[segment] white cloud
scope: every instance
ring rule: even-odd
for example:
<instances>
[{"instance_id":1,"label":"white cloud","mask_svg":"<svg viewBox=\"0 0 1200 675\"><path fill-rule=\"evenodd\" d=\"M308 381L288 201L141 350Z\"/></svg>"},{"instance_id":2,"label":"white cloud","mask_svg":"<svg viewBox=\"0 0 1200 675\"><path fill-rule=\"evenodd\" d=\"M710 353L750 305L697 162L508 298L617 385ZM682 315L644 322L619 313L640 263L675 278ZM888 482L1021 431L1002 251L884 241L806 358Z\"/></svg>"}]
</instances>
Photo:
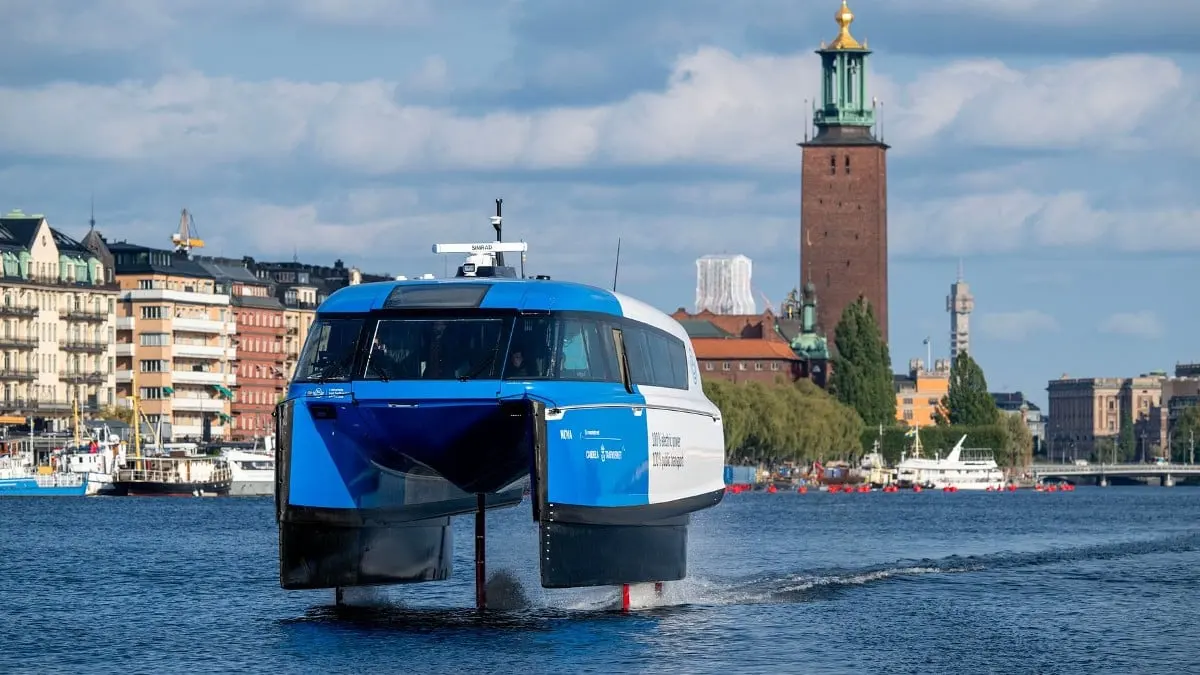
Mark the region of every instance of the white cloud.
<instances>
[{"instance_id":1,"label":"white cloud","mask_svg":"<svg viewBox=\"0 0 1200 675\"><path fill-rule=\"evenodd\" d=\"M1107 333L1145 339L1156 339L1161 337L1166 333L1166 328L1163 322L1154 311L1145 310L1134 312L1122 312L1116 313L1102 320L1099 325L1099 331Z\"/></svg>"},{"instance_id":2,"label":"white cloud","mask_svg":"<svg viewBox=\"0 0 1200 675\"><path fill-rule=\"evenodd\" d=\"M1079 191L1040 193L1024 189L987 192L897 206L891 217L889 245L896 254L968 254L1010 252L1030 247L1057 248L1093 247L1138 252L1200 250L1200 209L1161 207L1157 210L1105 210L1094 207L1088 195Z\"/></svg>"},{"instance_id":3,"label":"white cloud","mask_svg":"<svg viewBox=\"0 0 1200 675\"><path fill-rule=\"evenodd\" d=\"M978 316L979 329L983 336L995 341L1022 342L1032 337L1036 338L1046 333L1059 331L1058 322L1050 315L1037 310L1019 310L1017 311L983 313Z\"/></svg>"},{"instance_id":4,"label":"white cloud","mask_svg":"<svg viewBox=\"0 0 1200 675\"><path fill-rule=\"evenodd\" d=\"M28 155L128 160L211 162L279 159L306 152L337 167L371 173L434 169L553 168L593 165L653 165L697 163L796 170L806 110L804 97L817 90L818 65L809 53L791 57L741 56L706 47L679 59L664 89L601 106L548 108L535 111L499 111L476 116L396 101L397 84L383 81L307 83L278 80L247 82L192 73L169 75L153 83L130 81L111 86L58 83L31 89L0 88L0 96L23 103L0 111L0 150ZM1170 60L1136 54L1019 71L992 60L955 63L901 88L879 77L879 88L897 93L889 139L902 154L953 140L969 146L1066 147L1130 144L1142 127L1158 122L1156 111L1183 94L1179 67ZM1011 112L1042 111L1037 125Z\"/></svg>"}]
</instances>

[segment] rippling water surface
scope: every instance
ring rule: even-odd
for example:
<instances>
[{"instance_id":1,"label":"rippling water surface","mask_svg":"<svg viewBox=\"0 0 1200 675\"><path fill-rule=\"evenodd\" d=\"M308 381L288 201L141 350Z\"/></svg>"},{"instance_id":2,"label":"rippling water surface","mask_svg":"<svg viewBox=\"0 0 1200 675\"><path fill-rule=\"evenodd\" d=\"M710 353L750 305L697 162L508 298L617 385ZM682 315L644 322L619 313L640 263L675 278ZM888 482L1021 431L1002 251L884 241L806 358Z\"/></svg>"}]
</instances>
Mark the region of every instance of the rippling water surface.
<instances>
[{"instance_id":1,"label":"rippling water surface","mask_svg":"<svg viewBox=\"0 0 1200 675\"><path fill-rule=\"evenodd\" d=\"M663 599L634 595L635 613L615 613L616 589L542 590L537 582L536 531L528 505L489 514L489 571L515 577L517 590L495 597L515 608L479 617L473 610L472 519L457 520L455 576L451 581L350 594L353 607L333 607L332 591L284 592L278 587L276 537L271 499L4 499L0 507L0 672L490 672L515 673L635 672L971 672L1200 672L1200 489L1082 488L1071 494L736 494L693 519L689 580L668 584Z\"/></svg>"}]
</instances>

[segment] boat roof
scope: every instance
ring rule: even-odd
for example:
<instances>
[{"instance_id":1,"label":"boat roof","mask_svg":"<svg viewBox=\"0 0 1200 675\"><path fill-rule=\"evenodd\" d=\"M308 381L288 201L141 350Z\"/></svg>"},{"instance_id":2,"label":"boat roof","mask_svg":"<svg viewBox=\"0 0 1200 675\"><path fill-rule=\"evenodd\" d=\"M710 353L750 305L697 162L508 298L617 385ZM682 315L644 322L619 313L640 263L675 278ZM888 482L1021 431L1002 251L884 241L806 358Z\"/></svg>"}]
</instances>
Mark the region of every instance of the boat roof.
<instances>
[{"instance_id":1,"label":"boat roof","mask_svg":"<svg viewBox=\"0 0 1200 675\"><path fill-rule=\"evenodd\" d=\"M481 309L511 309L521 311L569 311L592 312L624 317L648 324L672 334L687 343L687 335L682 326L667 314L648 304L620 293L581 283L544 278L456 277L454 278L401 280L366 283L345 287L330 295L318 308L318 315L351 313L356 314L379 310L408 308Z\"/></svg>"}]
</instances>

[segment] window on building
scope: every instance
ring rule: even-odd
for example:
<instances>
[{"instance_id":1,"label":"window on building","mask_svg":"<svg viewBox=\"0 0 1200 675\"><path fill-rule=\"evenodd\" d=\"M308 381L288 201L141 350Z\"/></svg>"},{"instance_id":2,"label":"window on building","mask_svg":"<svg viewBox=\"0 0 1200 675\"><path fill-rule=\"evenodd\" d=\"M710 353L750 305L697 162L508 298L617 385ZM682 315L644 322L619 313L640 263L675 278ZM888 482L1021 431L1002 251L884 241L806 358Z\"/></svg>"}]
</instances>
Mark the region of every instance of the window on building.
<instances>
[{"instance_id":1,"label":"window on building","mask_svg":"<svg viewBox=\"0 0 1200 675\"><path fill-rule=\"evenodd\" d=\"M143 306L141 309L141 318L154 320L166 318L168 315L165 308L161 306Z\"/></svg>"},{"instance_id":2,"label":"window on building","mask_svg":"<svg viewBox=\"0 0 1200 675\"><path fill-rule=\"evenodd\" d=\"M780 366L779 362L771 362L770 366L770 370L774 371L778 371L780 367Z\"/></svg>"},{"instance_id":3,"label":"window on building","mask_svg":"<svg viewBox=\"0 0 1200 675\"><path fill-rule=\"evenodd\" d=\"M845 170L845 174L849 175L851 171L851 162L850 157L848 154L845 158L844 164Z\"/></svg>"},{"instance_id":4,"label":"window on building","mask_svg":"<svg viewBox=\"0 0 1200 675\"><path fill-rule=\"evenodd\" d=\"M731 364L728 362L723 362L722 367L722 371L727 371L731 370Z\"/></svg>"},{"instance_id":5,"label":"window on building","mask_svg":"<svg viewBox=\"0 0 1200 675\"><path fill-rule=\"evenodd\" d=\"M837 169L837 159L836 155L830 155L830 175L836 175Z\"/></svg>"},{"instance_id":6,"label":"window on building","mask_svg":"<svg viewBox=\"0 0 1200 675\"><path fill-rule=\"evenodd\" d=\"M710 362L704 363L705 367L705 371L712 371L714 370L714 366L715 365Z\"/></svg>"},{"instance_id":7,"label":"window on building","mask_svg":"<svg viewBox=\"0 0 1200 675\"><path fill-rule=\"evenodd\" d=\"M164 333L144 333L140 335L140 344L143 346L165 346L170 344L170 334Z\"/></svg>"},{"instance_id":8,"label":"window on building","mask_svg":"<svg viewBox=\"0 0 1200 675\"><path fill-rule=\"evenodd\" d=\"M765 368L763 368L763 363L761 362L755 362L754 367L755 371L761 371Z\"/></svg>"}]
</instances>

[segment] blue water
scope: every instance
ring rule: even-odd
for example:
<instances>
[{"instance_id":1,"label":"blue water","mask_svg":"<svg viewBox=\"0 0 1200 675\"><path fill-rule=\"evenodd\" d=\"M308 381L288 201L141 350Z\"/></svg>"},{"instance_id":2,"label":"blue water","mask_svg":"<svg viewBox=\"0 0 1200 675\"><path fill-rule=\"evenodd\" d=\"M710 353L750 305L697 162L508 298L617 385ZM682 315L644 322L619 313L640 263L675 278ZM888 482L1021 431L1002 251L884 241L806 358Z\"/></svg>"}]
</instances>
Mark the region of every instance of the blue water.
<instances>
[{"instance_id":1,"label":"blue water","mask_svg":"<svg viewBox=\"0 0 1200 675\"><path fill-rule=\"evenodd\" d=\"M694 518L691 540L691 579L669 584L664 599L634 596L639 609L626 616L610 610L618 595L612 588L544 592L536 583L536 532L527 504L489 517L490 570L514 573L527 595L493 593L497 601L520 608L479 618L472 610L471 519L458 521L454 580L352 595L353 607L332 607L332 591L286 592L278 588L276 538L271 499L16 498L0 500L0 672L523 673L886 672L893 673L1200 672L1200 489L1082 488L1071 494L729 494L723 504Z\"/></svg>"}]
</instances>

